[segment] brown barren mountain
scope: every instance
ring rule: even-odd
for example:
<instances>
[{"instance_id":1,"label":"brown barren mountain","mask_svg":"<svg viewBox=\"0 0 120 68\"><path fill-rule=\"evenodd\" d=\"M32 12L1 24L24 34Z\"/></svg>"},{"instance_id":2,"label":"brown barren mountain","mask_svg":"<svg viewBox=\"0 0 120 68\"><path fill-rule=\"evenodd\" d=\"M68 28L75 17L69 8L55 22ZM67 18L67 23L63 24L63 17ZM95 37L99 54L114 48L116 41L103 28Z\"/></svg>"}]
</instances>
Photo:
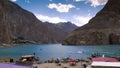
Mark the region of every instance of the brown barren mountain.
<instances>
[{"instance_id":1,"label":"brown barren mountain","mask_svg":"<svg viewBox=\"0 0 120 68\"><path fill-rule=\"evenodd\" d=\"M8 0L0 0L0 42L1 44L6 43L4 44L8 43L7 44L15 42L25 43L26 41L29 42L44 43L60 43L63 39L65 35L66 37L66 33L62 31L59 29L57 29L51 26L45 24L37 19L32 13L25 10L20 7L16 4Z\"/></svg>"},{"instance_id":2,"label":"brown barren mountain","mask_svg":"<svg viewBox=\"0 0 120 68\"><path fill-rule=\"evenodd\" d=\"M120 5L119 7L120 3L120 0L108 0L107 4L105 6L101 11L97 13L95 17L90 20L89 23L83 26L78 28L72 32L69 36L67 36L63 43L63 44L76 45L103 45L116 44L120 44Z\"/></svg>"},{"instance_id":3,"label":"brown barren mountain","mask_svg":"<svg viewBox=\"0 0 120 68\"><path fill-rule=\"evenodd\" d=\"M74 24L70 22L61 22L54 24L55 23L45 22L44 23L52 26L56 28L56 29L60 29L66 33L68 34L77 28L77 27L79 27Z\"/></svg>"}]
</instances>

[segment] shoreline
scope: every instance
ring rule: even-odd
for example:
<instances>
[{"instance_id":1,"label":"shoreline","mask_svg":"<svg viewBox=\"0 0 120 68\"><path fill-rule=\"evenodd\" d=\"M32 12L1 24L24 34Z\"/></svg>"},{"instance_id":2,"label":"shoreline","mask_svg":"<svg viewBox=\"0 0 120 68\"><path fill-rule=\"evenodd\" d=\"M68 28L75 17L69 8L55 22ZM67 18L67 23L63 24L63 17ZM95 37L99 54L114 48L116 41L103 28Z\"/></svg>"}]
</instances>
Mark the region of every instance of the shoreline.
<instances>
[{"instance_id":1,"label":"shoreline","mask_svg":"<svg viewBox=\"0 0 120 68\"><path fill-rule=\"evenodd\" d=\"M10 44L2 43L4 44L0 44L0 48L10 47L15 46L24 46L35 45L39 45L44 44L45 46L46 43L41 43L32 44L28 43L24 44ZM47 44L47 45L52 44L59 44L63 46L77 46L75 47L80 46L120 46L120 45L64 45L61 43L47 43Z\"/></svg>"},{"instance_id":2,"label":"shoreline","mask_svg":"<svg viewBox=\"0 0 120 68\"><path fill-rule=\"evenodd\" d=\"M5 44L0 44L0 48L10 47L15 46L26 46L37 45L41 45L42 44L46 45L46 44L47 43L42 43L30 44L7 44L3 43ZM48 43L47 45L52 44L61 44L62 45L61 43ZM65 45L63 45L63 46L64 46Z\"/></svg>"},{"instance_id":3,"label":"shoreline","mask_svg":"<svg viewBox=\"0 0 120 68\"><path fill-rule=\"evenodd\" d=\"M6 63L6 64L9 63L10 64L20 65L20 66L28 66L33 68L35 67L35 68L84 68L84 65L88 66L87 65L90 65L91 64L91 60L90 59L84 59L84 60L81 60L81 59L74 59L74 58L62 58L58 60L58 58L51 59L47 61L40 61L39 59L38 61L29 61L28 63L24 62L21 63L21 62L20 63L17 63L17 61L13 61L13 62L11 62L9 61L10 58L7 58L7 60L4 59L5 60L5 62L3 61L4 63ZM29 65L29 62L32 62L32 64L31 65ZM8 60L8 61L7 61ZM7 62L6 61L7 61ZM0 63L1 63L1 62ZM23 64L24 63L24 64Z\"/></svg>"},{"instance_id":4,"label":"shoreline","mask_svg":"<svg viewBox=\"0 0 120 68\"><path fill-rule=\"evenodd\" d=\"M47 63L37 64L33 64L33 67L37 66L37 68L84 68L83 65L85 64L87 67L88 63L84 62L79 62L74 65L71 65L71 63L58 63L60 64L56 63Z\"/></svg>"}]
</instances>

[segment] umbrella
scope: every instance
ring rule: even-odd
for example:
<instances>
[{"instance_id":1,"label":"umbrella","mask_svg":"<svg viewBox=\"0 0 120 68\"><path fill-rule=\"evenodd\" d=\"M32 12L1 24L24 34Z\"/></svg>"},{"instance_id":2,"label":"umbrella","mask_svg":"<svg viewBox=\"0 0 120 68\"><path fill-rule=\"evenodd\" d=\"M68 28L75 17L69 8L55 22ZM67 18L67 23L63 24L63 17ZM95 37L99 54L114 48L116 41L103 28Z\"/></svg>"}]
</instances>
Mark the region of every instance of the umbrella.
<instances>
[{"instance_id":1,"label":"umbrella","mask_svg":"<svg viewBox=\"0 0 120 68\"><path fill-rule=\"evenodd\" d=\"M70 57L70 62L75 62L75 59L71 58Z\"/></svg>"}]
</instances>

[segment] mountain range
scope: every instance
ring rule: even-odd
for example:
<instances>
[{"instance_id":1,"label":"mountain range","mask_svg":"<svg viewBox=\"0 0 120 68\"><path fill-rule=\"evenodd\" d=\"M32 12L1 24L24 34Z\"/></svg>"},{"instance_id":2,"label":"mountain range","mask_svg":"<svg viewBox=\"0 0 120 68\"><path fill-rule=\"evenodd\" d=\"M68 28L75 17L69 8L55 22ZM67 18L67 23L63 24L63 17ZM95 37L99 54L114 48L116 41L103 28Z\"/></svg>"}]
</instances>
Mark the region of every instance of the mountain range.
<instances>
[{"instance_id":1,"label":"mountain range","mask_svg":"<svg viewBox=\"0 0 120 68\"><path fill-rule=\"evenodd\" d=\"M120 9L119 4L120 6L120 0L108 0L107 4L106 4L102 10L97 13L95 17L94 17L85 25L81 27L79 27L76 29L66 37L63 43L63 44L70 45L107 45L120 44Z\"/></svg>"},{"instance_id":2,"label":"mountain range","mask_svg":"<svg viewBox=\"0 0 120 68\"><path fill-rule=\"evenodd\" d=\"M57 28L54 26L49 25L51 24L46 24L43 22L37 19L34 15L34 14L22 8L18 5L8 0L0 0L0 44L4 44L5 42L5 44L16 43L29 43L27 42L32 43L61 43L65 36L68 35L69 30L68 32L65 32L63 29ZM66 27L68 27L68 25L63 26ZM74 30L74 29L75 28L71 29Z\"/></svg>"},{"instance_id":3,"label":"mountain range","mask_svg":"<svg viewBox=\"0 0 120 68\"><path fill-rule=\"evenodd\" d=\"M56 29L60 29L67 33L71 33L72 31L78 27L79 26L77 26L74 24L70 22L64 22L56 23L56 24L48 22L43 22L46 24L48 24L52 26L58 28Z\"/></svg>"}]
</instances>

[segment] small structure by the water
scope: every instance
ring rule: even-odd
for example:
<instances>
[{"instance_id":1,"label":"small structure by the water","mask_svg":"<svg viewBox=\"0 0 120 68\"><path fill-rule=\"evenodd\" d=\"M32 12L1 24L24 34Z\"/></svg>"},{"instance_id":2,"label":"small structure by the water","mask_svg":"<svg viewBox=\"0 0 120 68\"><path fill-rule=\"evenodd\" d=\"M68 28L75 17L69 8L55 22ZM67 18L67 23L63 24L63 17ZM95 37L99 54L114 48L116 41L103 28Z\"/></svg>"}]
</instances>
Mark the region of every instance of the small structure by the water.
<instances>
[{"instance_id":1,"label":"small structure by the water","mask_svg":"<svg viewBox=\"0 0 120 68\"><path fill-rule=\"evenodd\" d=\"M109 58L103 57L100 57L96 58L92 58L92 61L95 61L100 62L98 61L107 62L119 62L119 60L115 58Z\"/></svg>"},{"instance_id":2,"label":"small structure by the water","mask_svg":"<svg viewBox=\"0 0 120 68\"><path fill-rule=\"evenodd\" d=\"M92 58L92 65L91 63L92 68L120 68L120 61L119 60L115 58L110 58L101 57L97 58Z\"/></svg>"},{"instance_id":3,"label":"small structure by the water","mask_svg":"<svg viewBox=\"0 0 120 68\"><path fill-rule=\"evenodd\" d=\"M120 68L120 62L94 62L96 61L92 62L91 66L93 67L91 68Z\"/></svg>"},{"instance_id":4,"label":"small structure by the water","mask_svg":"<svg viewBox=\"0 0 120 68\"><path fill-rule=\"evenodd\" d=\"M35 59L35 55L24 55L22 56L21 56L19 60L22 61L34 61Z\"/></svg>"},{"instance_id":5,"label":"small structure by the water","mask_svg":"<svg viewBox=\"0 0 120 68\"><path fill-rule=\"evenodd\" d=\"M24 55L20 57L19 61L16 62L16 64L20 65L31 66L34 62L35 61L37 60L35 56L36 55Z\"/></svg>"}]
</instances>

